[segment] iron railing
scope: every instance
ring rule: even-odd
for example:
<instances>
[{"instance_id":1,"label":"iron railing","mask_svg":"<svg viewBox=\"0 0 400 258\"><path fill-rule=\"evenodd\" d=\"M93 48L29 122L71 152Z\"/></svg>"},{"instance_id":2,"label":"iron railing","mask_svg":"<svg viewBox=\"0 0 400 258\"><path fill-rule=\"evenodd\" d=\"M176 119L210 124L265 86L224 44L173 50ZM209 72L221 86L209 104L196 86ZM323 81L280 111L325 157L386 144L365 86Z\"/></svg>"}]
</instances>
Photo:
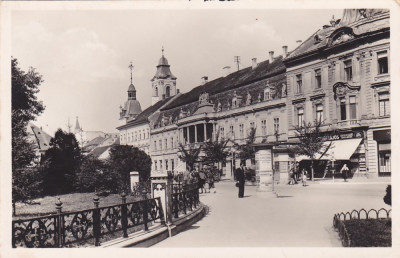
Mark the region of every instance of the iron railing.
<instances>
[{"instance_id":1,"label":"iron railing","mask_svg":"<svg viewBox=\"0 0 400 258\"><path fill-rule=\"evenodd\" d=\"M195 188L178 192L176 192L172 193L172 209L173 217L176 219L180 217L180 215L185 215L189 212L191 212L198 208L200 205L199 196L199 192L196 186Z\"/></svg>"},{"instance_id":2,"label":"iron railing","mask_svg":"<svg viewBox=\"0 0 400 258\"><path fill-rule=\"evenodd\" d=\"M98 198L95 202L95 208L74 212L61 213L61 209L57 215L44 216L28 219L23 219L12 221L12 247L26 247L30 248L37 247L71 247L86 244L100 246L100 238L107 239L107 236L121 231L123 237L128 237L128 231L142 227L145 231L149 231L149 225L154 222L158 222L163 225L165 224L164 216L160 197L152 199L148 199L129 203L125 203L125 197L122 204L104 207L98 207Z\"/></svg>"},{"instance_id":3,"label":"iron railing","mask_svg":"<svg viewBox=\"0 0 400 258\"><path fill-rule=\"evenodd\" d=\"M342 242L343 246L348 247L352 246L351 239L349 234L346 228L344 221L349 220L353 220L358 219L356 220L367 219L387 219L391 218L391 209L387 210L383 208L378 210L372 209L368 211L364 209L358 210L360 211L354 210L351 212L343 212L335 214L333 218L333 226L338 232Z\"/></svg>"}]
</instances>

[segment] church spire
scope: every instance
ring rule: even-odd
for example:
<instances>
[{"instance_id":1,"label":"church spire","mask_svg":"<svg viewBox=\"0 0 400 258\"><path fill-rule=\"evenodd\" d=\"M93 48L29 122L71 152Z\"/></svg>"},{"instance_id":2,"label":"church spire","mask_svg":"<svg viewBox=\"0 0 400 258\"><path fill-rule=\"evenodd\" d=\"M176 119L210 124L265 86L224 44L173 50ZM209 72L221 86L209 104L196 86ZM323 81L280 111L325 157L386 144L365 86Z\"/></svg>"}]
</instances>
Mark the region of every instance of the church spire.
<instances>
[{"instance_id":1,"label":"church spire","mask_svg":"<svg viewBox=\"0 0 400 258\"><path fill-rule=\"evenodd\" d=\"M76 116L76 120L75 133L77 133L81 131L82 130L79 123L78 118L78 116Z\"/></svg>"},{"instance_id":2,"label":"church spire","mask_svg":"<svg viewBox=\"0 0 400 258\"><path fill-rule=\"evenodd\" d=\"M131 78L130 76L131 82L131 86L133 84L132 81L132 72L134 67L132 63L132 61L131 61L129 66L127 67L130 68L131 72Z\"/></svg>"}]
</instances>

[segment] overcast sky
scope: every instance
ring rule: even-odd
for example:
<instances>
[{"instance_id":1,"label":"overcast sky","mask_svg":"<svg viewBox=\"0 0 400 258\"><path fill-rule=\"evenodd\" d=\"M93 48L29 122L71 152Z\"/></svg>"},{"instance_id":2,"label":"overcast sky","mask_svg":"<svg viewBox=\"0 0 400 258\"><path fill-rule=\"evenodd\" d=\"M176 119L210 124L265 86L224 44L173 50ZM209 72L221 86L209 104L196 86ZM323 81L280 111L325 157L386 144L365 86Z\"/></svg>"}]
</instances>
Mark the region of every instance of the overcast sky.
<instances>
[{"instance_id":1,"label":"overcast sky","mask_svg":"<svg viewBox=\"0 0 400 258\"><path fill-rule=\"evenodd\" d=\"M97 130L107 132L116 132L116 128L119 124L119 108L127 99L127 90L130 83L129 61L134 64L133 81L143 110L151 104L151 80L156 71L156 66L161 55L161 49L163 45L172 72L177 78L177 86L182 92L186 92L200 84L202 76L208 75L210 81L223 75L223 67L228 65L234 67L233 56L241 56L241 68L250 66L252 58L256 57L259 62L268 59L268 51L274 51L276 56L282 54L282 46L286 44L291 52L296 46L296 40L305 40L324 25L328 24L333 14L337 18L341 18L343 10L268 10L256 9L254 10L126 10L68 11L14 11L12 18L12 55L19 60L20 67L25 70L30 66L35 67L44 79L37 97L44 102L46 109L35 123L53 136L57 128L67 129L68 118L74 127L76 115L84 130Z\"/></svg>"}]
</instances>

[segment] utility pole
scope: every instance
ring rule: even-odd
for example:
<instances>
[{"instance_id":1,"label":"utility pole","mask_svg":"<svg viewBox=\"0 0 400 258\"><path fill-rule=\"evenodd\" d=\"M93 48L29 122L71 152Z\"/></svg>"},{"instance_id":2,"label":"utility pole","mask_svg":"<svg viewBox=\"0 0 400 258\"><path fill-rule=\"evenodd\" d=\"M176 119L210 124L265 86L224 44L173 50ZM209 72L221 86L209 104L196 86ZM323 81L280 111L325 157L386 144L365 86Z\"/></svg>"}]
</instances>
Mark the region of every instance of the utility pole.
<instances>
[{"instance_id":1,"label":"utility pole","mask_svg":"<svg viewBox=\"0 0 400 258\"><path fill-rule=\"evenodd\" d=\"M234 56L234 61L237 65L237 68L239 72L240 66L239 68L240 60L240 56Z\"/></svg>"}]
</instances>

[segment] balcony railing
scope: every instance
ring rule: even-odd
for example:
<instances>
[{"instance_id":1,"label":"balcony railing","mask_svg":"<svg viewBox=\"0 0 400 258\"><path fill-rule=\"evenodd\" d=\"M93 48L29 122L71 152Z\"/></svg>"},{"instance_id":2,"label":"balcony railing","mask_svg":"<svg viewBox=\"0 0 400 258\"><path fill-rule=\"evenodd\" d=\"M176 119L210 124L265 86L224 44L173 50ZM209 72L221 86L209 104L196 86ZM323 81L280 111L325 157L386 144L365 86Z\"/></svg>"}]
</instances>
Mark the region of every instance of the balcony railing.
<instances>
[{"instance_id":1,"label":"balcony railing","mask_svg":"<svg viewBox=\"0 0 400 258\"><path fill-rule=\"evenodd\" d=\"M361 120L356 119L352 119L350 120L346 120L338 121L337 123L338 127L346 127L359 126L361 122Z\"/></svg>"}]
</instances>

